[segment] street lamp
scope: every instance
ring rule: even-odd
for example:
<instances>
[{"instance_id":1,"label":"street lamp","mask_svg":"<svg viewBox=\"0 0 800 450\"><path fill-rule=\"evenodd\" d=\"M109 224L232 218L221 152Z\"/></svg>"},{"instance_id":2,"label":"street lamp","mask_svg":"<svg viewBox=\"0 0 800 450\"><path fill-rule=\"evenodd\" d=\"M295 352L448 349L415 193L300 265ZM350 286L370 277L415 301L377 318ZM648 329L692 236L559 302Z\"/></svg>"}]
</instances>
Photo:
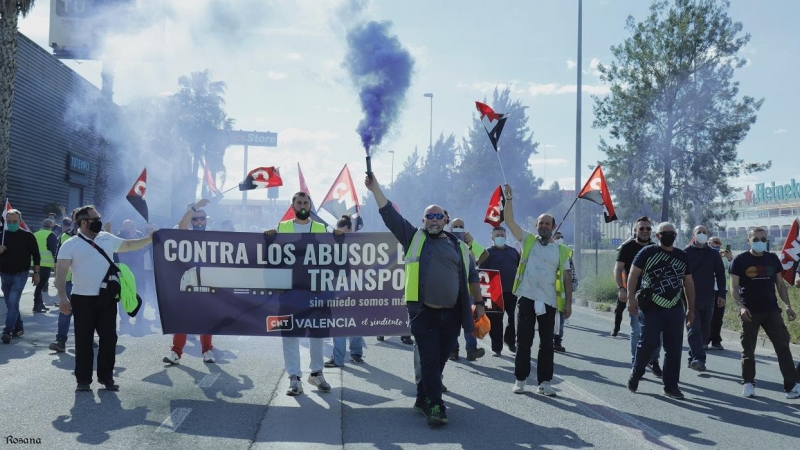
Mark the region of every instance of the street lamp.
<instances>
[{"instance_id":1,"label":"street lamp","mask_svg":"<svg viewBox=\"0 0 800 450\"><path fill-rule=\"evenodd\" d=\"M433 107L433 93L425 93L424 96L430 98L430 132L429 149L432 153L432 129Z\"/></svg>"}]
</instances>

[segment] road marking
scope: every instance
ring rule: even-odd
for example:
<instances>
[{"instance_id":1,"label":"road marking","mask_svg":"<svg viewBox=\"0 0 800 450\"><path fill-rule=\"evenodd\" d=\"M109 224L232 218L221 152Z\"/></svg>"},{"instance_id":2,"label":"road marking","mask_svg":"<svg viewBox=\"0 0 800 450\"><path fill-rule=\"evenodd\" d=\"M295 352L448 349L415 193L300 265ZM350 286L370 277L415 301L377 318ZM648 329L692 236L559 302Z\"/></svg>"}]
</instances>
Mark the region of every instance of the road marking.
<instances>
[{"instance_id":1,"label":"road marking","mask_svg":"<svg viewBox=\"0 0 800 450\"><path fill-rule=\"evenodd\" d=\"M171 412L170 416L166 418L156 431L157 432L175 432L182 423L185 420L192 410L191 408L182 408L177 408Z\"/></svg>"},{"instance_id":2,"label":"road marking","mask_svg":"<svg viewBox=\"0 0 800 450\"><path fill-rule=\"evenodd\" d=\"M203 388L210 388L219 377L220 373L212 373L205 376L197 383L198 387Z\"/></svg>"}]
</instances>

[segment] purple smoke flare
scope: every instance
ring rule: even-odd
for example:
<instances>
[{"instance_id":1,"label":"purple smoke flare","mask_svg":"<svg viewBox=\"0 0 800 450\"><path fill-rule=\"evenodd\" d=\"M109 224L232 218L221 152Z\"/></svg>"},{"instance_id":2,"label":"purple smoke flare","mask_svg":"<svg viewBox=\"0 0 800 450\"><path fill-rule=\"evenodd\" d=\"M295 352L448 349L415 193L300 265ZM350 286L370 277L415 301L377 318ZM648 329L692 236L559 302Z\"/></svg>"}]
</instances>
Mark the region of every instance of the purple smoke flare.
<instances>
[{"instance_id":1,"label":"purple smoke flare","mask_svg":"<svg viewBox=\"0 0 800 450\"><path fill-rule=\"evenodd\" d=\"M405 100L405 95L410 85L410 80L414 62L407 50L403 48L397 37L388 33L392 22L376 22L372 21L352 28L347 35L348 48L344 64L354 84L359 90L361 106L365 116L359 123L356 130L361 137L362 143L368 155L371 147L379 145L386 134L392 127Z\"/></svg>"}]
</instances>

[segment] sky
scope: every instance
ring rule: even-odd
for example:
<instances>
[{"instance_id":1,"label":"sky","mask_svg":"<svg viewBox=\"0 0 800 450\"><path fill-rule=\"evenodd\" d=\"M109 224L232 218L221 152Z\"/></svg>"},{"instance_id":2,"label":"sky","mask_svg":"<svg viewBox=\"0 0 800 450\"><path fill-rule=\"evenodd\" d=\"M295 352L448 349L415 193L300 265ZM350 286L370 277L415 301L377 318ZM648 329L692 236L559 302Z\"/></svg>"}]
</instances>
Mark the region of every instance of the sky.
<instances>
[{"instance_id":1,"label":"sky","mask_svg":"<svg viewBox=\"0 0 800 450\"><path fill-rule=\"evenodd\" d=\"M410 86L393 128L373 156L372 168L381 184L389 184L413 150L427 151L431 126L431 103L434 141L438 135L464 137L476 112L473 101L491 97L493 88L511 86L512 96L528 107L529 124L540 151L531 157L532 175L544 178L545 188L555 181L568 190L575 185L576 135L576 71L583 73L581 185L591 173L589 167L605 157L597 148L606 131L593 128L592 95L605 95L609 88L598 79L597 65L612 62L611 48L629 36L624 27L628 15L643 21L651 3L643 0L583 0L583 60L577 65L577 0L499 0L489 3L470 0L364 1L360 14L345 11L340 0L137 0L137 7L152 19L127 24L105 42L104 57L115 66L115 102L122 106L140 97L177 91L177 77L210 68L213 79L227 82L226 110L238 129L277 132L278 148L250 147L248 167L280 166L285 183L279 195L288 199L299 187L296 168L299 161L313 199L319 204L344 164L348 164L359 194L363 195L364 152L355 129L362 116L357 92L343 66L347 29L360 20L386 21L415 61ZM799 88L796 79L800 64L795 56L800 40L795 19L800 15L800 2L789 0L731 0L730 14L753 37L742 53L749 63L735 74L744 95L766 99L755 124L739 148L739 156L748 161L774 161L771 170L732 181L741 188L761 182L785 183L800 176L796 165L782 162L783 157L797 154ZM37 0L29 16L20 19L20 31L49 51L50 0ZM243 147L229 147L225 157L229 188L244 177ZM65 64L99 87L100 62L64 60ZM266 198L266 190L249 192L249 198ZM495 155L486 155L487 164L497 164ZM240 198L235 189L225 199Z\"/></svg>"}]
</instances>

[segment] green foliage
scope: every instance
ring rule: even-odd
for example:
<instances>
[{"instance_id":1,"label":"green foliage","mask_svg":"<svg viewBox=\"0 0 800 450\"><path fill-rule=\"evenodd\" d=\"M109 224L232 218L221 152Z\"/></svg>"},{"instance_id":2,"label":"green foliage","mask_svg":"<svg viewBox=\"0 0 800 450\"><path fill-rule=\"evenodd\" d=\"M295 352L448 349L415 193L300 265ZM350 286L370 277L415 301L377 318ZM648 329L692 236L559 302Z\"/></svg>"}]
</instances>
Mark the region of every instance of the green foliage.
<instances>
[{"instance_id":1,"label":"green foliage","mask_svg":"<svg viewBox=\"0 0 800 450\"><path fill-rule=\"evenodd\" d=\"M618 288L611 273L607 272L596 275L593 274L580 280L577 293L574 295L582 300L593 302L600 302L611 303L617 301L617 296Z\"/></svg>"},{"instance_id":2,"label":"green foliage","mask_svg":"<svg viewBox=\"0 0 800 450\"><path fill-rule=\"evenodd\" d=\"M602 79L611 85L609 97L594 97L595 128L607 128L613 143L602 141L599 147L608 157L601 163L615 196L626 200L617 204L617 216L629 223L639 214L691 225L719 221L726 212L710 208L717 200L731 200L737 190L728 183L743 174L766 170L771 164L747 163L737 157L737 146L746 136L763 102L748 96L739 97L739 83L733 81L734 72L748 62L737 53L750 41L750 34L741 34L743 26L728 16L729 2L714 0L655 1L646 20L637 23L629 16L626 27L631 35L621 44L611 48L615 60L608 66L598 66Z\"/></svg>"},{"instance_id":3,"label":"green foliage","mask_svg":"<svg viewBox=\"0 0 800 450\"><path fill-rule=\"evenodd\" d=\"M741 319L738 314L738 309L735 302L729 293L726 302L726 308L723 323L723 328L737 331L741 330ZM800 344L800 322L796 320L792 322L788 321L786 316L783 302L779 298L779 304L784 310L783 317L790 335L790 342L796 344ZM800 311L800 290L792 286L788 287L790 300L794 311ZM763 330L759 334L764 336Z\"/></svg>"}]
</instances>

